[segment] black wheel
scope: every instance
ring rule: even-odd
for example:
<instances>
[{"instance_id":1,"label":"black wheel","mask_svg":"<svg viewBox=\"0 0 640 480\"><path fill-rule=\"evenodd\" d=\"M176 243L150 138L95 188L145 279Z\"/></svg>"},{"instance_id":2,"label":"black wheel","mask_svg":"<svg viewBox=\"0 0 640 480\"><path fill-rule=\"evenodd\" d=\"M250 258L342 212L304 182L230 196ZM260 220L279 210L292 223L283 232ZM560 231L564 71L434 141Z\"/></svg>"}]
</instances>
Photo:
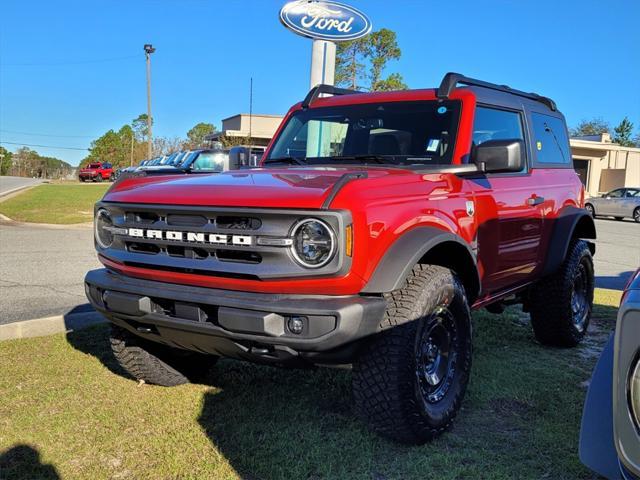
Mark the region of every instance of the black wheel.
<instances>
[{"instance_id":1,"label":"black wheel","mask_svg":"<svg viewBox=\"0 0 640 480\"><path fill-rule=\"evenodd\" d=\"M623 217L618 216L614 217L616 219L614 220L621 221L625 218Z\"/></svg>"},{"instance_id":2,"label":"black wheel","mask_svg":"<svg viewBox=\"0 0 640 480\"><path fill-rule=\"evenodd\" d=\"M81 177L79 178L80 182L83 182L84 184L85 180L85 179Z\"/></svg>"},{"instance_id":3,"label":"black wheel","mask_svg":"<svg viewBox=\"0 0 640 480\"><path fill-rule=\"evenodd\" d=\"M102 174L98 174L96 177L96 181L98 182L102 182L103 180Z\"/></svg>"},{"instance_id":4,"label":"black wheel","mask_svg":"<svg viewBox=\"0 0 640 480\"><path fill-rule=\"evenodd\" d=\"M388 306L383 325L384 331L376 336L365 349L354 364L352 377L355 406L359 416L381 435L406 444L420 444L432 439L446 430L451 424L459 409L467 387L471 365L471 317L463 286L453 272L443 267L431 265L416 265L403 288L387 295Z\"/></svg>"},{"instance_id":5,"label":"black wheel","mask_svg":"<svg viewBox=\"0 0 640 480\"><path fill-rule=\"evenodd\" d=\"M537 339L541 344L564 347L572 347L577 345L584 337L588 327L593 306L594 278L593 260L588 244L584 241L578 240L572 242L569 247L566 258L558 271L551 275L541 280L532 288L530 298L530 307L532 326Z\"/></svg>"},{"instance_id":6,"label":"black wheel","mask_svg":"<svg viewBox=\"0 0 640 480\"><path fill-rule=\"evenodd\" d=\"M585 208L592 218L595 218L595 210L592 204L588 203L586 203L585 206Z\"/></svg>"},{"instance_id":7,"label":"black wheel","mask_svg":"<svg viewBox=\"0 0 640 480\"><path fill-rule=\"evenodd\" d=\"M177 386L203 377L215 363L218 357L211 355L206 355L173 348L145 340L116 325L112 325L110 339L111 346L114 356L126 371L137 380L143 380L148 383L164 386Z\"/></svg>"},{"instance_id":8,"label":"black wheel","mask_svg":"<svg viewBox=\"0 0 640 480\"><path fill-rule=\"evenodd\" d=\"M634 210L633 214L633 218L636 223L640 223L640 207L638 207Z\"/></svg>"}]
</instances>

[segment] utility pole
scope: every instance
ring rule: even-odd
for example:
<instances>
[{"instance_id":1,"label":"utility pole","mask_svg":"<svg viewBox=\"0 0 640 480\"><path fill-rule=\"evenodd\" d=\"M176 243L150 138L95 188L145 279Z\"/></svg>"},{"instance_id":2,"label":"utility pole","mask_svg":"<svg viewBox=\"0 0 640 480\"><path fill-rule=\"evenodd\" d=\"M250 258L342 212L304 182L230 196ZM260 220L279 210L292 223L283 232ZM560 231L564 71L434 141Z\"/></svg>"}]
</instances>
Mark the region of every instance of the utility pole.
<instances>
[{"instance_id":1,"label":"utility pole","mask_svg":"<svg viewBox=\"0 0 640 480\"><path fill-rule=\"evenodd\" d=\"M130 166L133 167L133 163L134 145L134 134L133 129L131 129L131 133L130 158Z\"/></svg>"},{"instance_id":2,"label":"utility pole","mask_svg":"<svg viewBox=\"0 0 640 480\"><path fill-rule=\"evenodd\" d=\"M156 49L150 44L145 44L144 48L146 59L146 67L147 89L147 110L148 148L147 158L150 159L152 156L152 126L151 101L151 54L155 52Z\"/></svg>"},{"instance_id":3,"label":"utility pole","mask_svg":"<svg viewBox=\"0 0 640 480\"><path fill-rule=\"evenodd\" d=\"M252 122L253 100L253 79L251 76L250 81L250 86L249 107L249 143L251 147L253 143L252 136Z\"/></svg>"}]
</instances>

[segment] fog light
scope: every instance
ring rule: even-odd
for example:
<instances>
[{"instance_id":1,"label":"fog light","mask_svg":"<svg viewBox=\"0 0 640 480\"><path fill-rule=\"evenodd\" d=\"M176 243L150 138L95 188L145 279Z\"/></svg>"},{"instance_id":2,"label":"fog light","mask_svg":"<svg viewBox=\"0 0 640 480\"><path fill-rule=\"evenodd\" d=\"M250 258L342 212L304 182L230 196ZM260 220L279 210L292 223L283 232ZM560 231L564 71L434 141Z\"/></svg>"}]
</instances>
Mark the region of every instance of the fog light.
<instances>
[{"instance_id":1,"label":"fog light","mask_svg":"<svg viewBox=\"0 0 640 480\"><path fill-rule=\"evenodd\" d=\"M302 333L304 329L304 325L306 318L304 317L295 316L289 318L287 326L290 332L294 334L298 335Z\"/></svg>"}]
</instances>

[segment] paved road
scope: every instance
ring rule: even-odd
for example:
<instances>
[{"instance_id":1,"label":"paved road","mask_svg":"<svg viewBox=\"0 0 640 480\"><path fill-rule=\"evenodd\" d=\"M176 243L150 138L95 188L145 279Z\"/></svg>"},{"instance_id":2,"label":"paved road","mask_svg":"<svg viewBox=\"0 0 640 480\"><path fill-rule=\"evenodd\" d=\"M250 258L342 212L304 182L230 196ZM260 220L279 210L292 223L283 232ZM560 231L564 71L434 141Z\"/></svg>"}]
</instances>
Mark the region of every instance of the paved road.
<instances>
[{"instance_id":1,"label":"paved road","mask_svg":"<svg viewBox=\"0 0 640 480\"><path fill-rule=\"evenodd\" d=\"M21 177L4 176L0 176L0 197L5 195L13 190L42 183L42 179L37 179Z\"/></svg>"},{"instance_id":2,"label":"paved road","mask_svg":"<svg viewBox=\"0 0 640 480\"><path fill-rule=\"evenodd\" d=\"M596 219L596 228L598 238L595 259L596 286L604 288L623 289L629 277L640 265L640 225L632 221L617 221L613 219Z\"/></svg>"},{"instance_id":3,"label":"paved road","mask_svg":"<svg viewBox=\"0 0 640 480\"><path fill-rule=\"evenodd\" d=\"M89 308L84 294L83 279L86 271L99 266L93 247L92 228L50 229L20 226L0 225L0 324L49 316L65 314L72 310L79 311Z\"/></svg>"},{"instance_id":4,"label":"paved road","mask_svg":"<svg viewBox=\"0 0 640 480\"><path fill-rule=\"evenodd\" d=\"M37 227L0 225L0 324L55 315L88 310L83 287L83 278L86 271L99 266L93 247L92 232L91 228L57 229L48 229ZM595 262L597 287L622 289L628 277L640 264L640 226L631 222L619 222L614 220L598 219L596 223L599 237Z\"/></svg>"}]
</instances>

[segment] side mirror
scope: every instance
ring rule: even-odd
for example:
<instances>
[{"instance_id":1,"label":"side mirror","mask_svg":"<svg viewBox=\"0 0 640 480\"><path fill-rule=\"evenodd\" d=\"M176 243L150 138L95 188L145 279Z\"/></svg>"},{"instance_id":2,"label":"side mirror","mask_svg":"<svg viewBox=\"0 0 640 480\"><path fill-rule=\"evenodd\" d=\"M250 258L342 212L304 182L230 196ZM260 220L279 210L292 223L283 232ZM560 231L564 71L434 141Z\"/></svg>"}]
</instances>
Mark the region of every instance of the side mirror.
<instances>
[{"instance_id":1,"label":"side mirror","mask_svg":"<svg viewBox=\"0 0 640 480\"><path fill-rule=\"evenodd\" d=\"M250 158L250 149L246 147L238 146L236 147L232 147L229 152L229 170L235 170L241 168L246 165L248 165Z\"/></svg>"},{"instance_id":2,"label":"side mirror","mask_svg":"<svg viewBox=\"0 0 640 480\"><path fill-rule=\"evenodd\" d=\"M472 156L472 161L482 170L488 172L517 172L521 171L524 165L523 156L524 145L522 140L516 139L509 139L505 140L489 140L475 147Z\"/></svg>"},{"instance_id":3,"label":"side mirror","mask_svg":"<svg viewBox=\"0 0 640 480\"><path fill-rule=\"evenodd\" d=\"M229 168L233 170L236 169L256 167L259 163L262 156L254 153L250 147L238 146L230 149L229 154Z\"/></svg>"}]
</instances>

